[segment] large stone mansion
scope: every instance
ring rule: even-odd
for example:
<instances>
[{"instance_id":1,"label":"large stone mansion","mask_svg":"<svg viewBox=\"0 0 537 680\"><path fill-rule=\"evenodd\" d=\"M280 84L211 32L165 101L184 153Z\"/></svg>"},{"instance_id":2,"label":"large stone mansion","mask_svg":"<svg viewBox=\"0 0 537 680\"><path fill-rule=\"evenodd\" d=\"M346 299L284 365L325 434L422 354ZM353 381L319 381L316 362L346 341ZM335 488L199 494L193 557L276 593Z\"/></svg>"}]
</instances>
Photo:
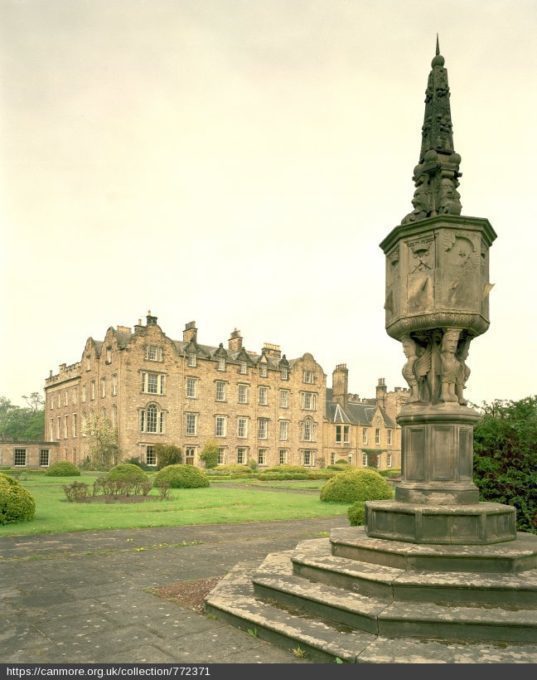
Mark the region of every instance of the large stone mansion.
<instances>
[{"instance_id":1,"label":"large stone mansion","mask_svg":"<svg viewBox=\"0 0 537 680\"><path fill-rule=\"evenodd\" d=\"M395 418L409 391L399 388L389 393L381 378L374 399L363 399L348 393L348 371L344 364L337 366L333 373L333 387L327 390L324 371L309 352L289 361L278 345L266 343L259 353L245 349L239 330L232 331L226 347L200 344L195 322L186 323L182 340L174 340L167 336L157 323L157 317L148 312L145 325L140 322L133 329L123 326L109 327L102 342L88 338L79 362L70 365L62 364L57 374L50 374L45 386L45 442L38 445L51 451L45 458L37 452L24 454L19 446L16 461L9 447L0 444L2 464L35 465L62 459L81 464L90 455L90 439L87 435L88 423L97 417L110 422L116 430L122 459L136 457L150 465L156 463L155 444L163 443L180 445L186 463L200 464L199 456L208 441L218 442L220 463L246 463L253 459L261 466L292 464L318 467L343 458L358 466L400 467L400 433Z\"/></svg>"}]
</instances>

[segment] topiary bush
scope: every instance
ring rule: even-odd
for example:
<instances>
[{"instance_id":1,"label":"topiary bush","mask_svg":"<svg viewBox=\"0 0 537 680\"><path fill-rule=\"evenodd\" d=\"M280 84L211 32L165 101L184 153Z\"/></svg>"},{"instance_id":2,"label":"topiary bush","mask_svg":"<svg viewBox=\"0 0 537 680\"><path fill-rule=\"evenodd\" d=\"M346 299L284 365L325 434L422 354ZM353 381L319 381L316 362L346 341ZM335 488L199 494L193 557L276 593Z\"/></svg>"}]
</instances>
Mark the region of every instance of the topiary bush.
<instances>
[{"instance_id":1,"label":"topiary bush","mask_svg":"<svg viewBox=\"0 0 537 680\"><path fill-rule=\"evenodd\" d=\"M392 499L392 486L376 472L371 470L349 470L351 471L338 473L321 488L320 500L327 502L352 503L358 501Z\"/></svg>"},{"instance_id":2,"label":"topiary bush","mask_svg":"<svg viewBox=\"0 0 537 680\"><path fill-rule=\"evenodd\" d=\"M339 459L335 461L335 465L349 465L349 461L346 459Z\"/></svg>"},{"instance_id":3,"label":"topiary bush","mask_svg":"<svg viewBox=\"0 0 537 680\"><path fill-rule=\"evenodd\" d=\"M28 521L34 518L35 512L35 502L32 496L26 489L21 486L19 482L12 478L0 473L0 525L22 521Z\"/></svg>"},{"instance_id":4,"label":"topiary bush","mask_svg":"<svg viewBox=\"0 0 537 680\"><path fill-rule=\"evenodd\" d=\"M71 462L65 461L58 461L52 464L48 469L46 473L47 476L67 477L74 476L80 476L81 473L79 468Z\"/></svg>"},{"instance_id":5,"label":"topiary bush","mask_svg":"<svg viewBox=\"0 0 537 680\"><path fill-rule=\"evenodd\" d=\"M205 472L192 465L172 465L164 468L157 473L154 482L154 486L158 488L162 482L168 483L171 488L188 488L209 487L209 480Z\"/></svg>"},{"instance_id":6,"label":"topiary bush","mask_svg":"<svg viewBox=\"0 0 537 680\"><path fill-rule=\"evenodd\" d=\"M105 477L107 481L112 482L118 481L137 482L143 483L148 480L148 476L138 465L129 463L120 463L110 470Z\"/></svg>"},{"instance_id":7,"label":"topiary bush","mask_svg":"<svg viewBox=\"0 0 537 680\"><path fill-rule=\"evenodd\" d=\"M351 526L362 526L365 522L366 512L365 503L362 501L357 501L356 503L352 504L347 511L349 522Z\"/></svg>"}]
</instances>

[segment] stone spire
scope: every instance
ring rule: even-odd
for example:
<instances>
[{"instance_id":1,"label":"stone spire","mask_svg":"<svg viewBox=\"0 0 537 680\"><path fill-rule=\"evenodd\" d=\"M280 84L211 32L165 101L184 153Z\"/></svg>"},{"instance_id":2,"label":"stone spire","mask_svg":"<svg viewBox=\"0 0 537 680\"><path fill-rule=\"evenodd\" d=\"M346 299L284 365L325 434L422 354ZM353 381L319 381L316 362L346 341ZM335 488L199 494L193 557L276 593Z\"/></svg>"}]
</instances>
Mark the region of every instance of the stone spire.
<instances>
[{"instance_id":1,"label":"stone spire","mask_svg":"<svg viewBox=\"0 0 537 680\"><path fill-rule=\"evenodd\" d=\"M416 188L412 202L414 210L402 219L402 224L414 222L434 216L443 214L460 215L462 207L457 189L459 184L458 179L461 175L459 171L460 156L454 151L447 70L444 66L445 59L441 54L437 35L436 54L431 63L431 71L428 78L425 100L424 122L422 128L422 140L419 163L415 168L413 178Z\"/></svg>"}]
</instances>

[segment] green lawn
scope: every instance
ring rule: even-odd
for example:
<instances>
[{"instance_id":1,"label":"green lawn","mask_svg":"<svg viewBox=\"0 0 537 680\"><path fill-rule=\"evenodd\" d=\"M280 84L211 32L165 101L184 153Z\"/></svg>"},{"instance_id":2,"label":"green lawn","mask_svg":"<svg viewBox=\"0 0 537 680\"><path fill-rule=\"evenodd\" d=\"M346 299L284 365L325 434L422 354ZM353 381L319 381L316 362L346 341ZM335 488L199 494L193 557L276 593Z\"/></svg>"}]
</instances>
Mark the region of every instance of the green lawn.
<instances>
[{"instance_id":1,"label":"green lawn","mask_svg":"<svg viewBox=\"0 0 537 680\"><path fill-rule=\"evenodd\" d=\"M166 501L155 500L137 504L67 503L62 486L76 480L92 483L98 475L87 473L77 478L56 478L28 473L21 478L21 482L32 494L36 502L36 515L33 521L0 526L0 537L11 535L29 535L89 530L187 525L193 524L231 523L278 520L301 519L341 515L346 513L348 505L322 503L317 494L307 494L293 493L291 487L288 493L236 488L224 488L216 483L213 487L198 489L171 489L171 499ZM301 482L289 482L285 485L296 486ZM268 482L272 485L282 483Z\"/></svg>"}]
</instances>

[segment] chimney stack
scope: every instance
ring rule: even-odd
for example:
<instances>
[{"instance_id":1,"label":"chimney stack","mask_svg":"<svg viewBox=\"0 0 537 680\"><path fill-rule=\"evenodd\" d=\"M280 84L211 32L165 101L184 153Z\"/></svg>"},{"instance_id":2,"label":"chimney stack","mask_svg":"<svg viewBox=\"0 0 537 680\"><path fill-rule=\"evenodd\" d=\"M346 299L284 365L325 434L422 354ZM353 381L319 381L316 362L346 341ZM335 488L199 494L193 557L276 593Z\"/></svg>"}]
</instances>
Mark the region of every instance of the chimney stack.
<instances>
[{"instance_id":1,"label":"chimney stack","mask_svg":"<svg viewBox=\"0 0 537 680\"><path fill-rule=\"evenodd\" d=\"M265 342L263 346L263 352L268 358L273 359L279 360L281 357L281 349L280 345Z\"/></svg>"},{"instance_id":2,"label":"chimney stack","mask_svg":"<svg viewBox=\"0 0 537 680\"><path fill-rule=\"evenodd\" d=\"M232 332L228 341L228 350L231 352L239 352L242 348L242 343L243 339L241 335L239 330L235 328Z\"/></svg>"},{"instance_id":3,"label":"chimney stack","mask_svg":"<svg viewBox=\"0 0 537 680\"><path fill-rule=\"evenodd\" d=\"M333 399L342 406L346 406L348 394L348 370L346 364L337 364L332 374L332 383Z\"/></svg>"},{"instance_id":4,"label":"chimney stack","mask_svg":"<svg viewBox=\"0 0 537 680\"><path fill-rule=\"evenodd\" d=\"M188 343L192 341L197 342L197 330L195 321L191 321L186 324L183 333L183 342Z\"/></svg>"},{"instance_id":5,"label":"chimney stack","mask_svg":"<svg viewBox=\"0 0 537 680\"><path fill-rule=\"evenodd\" d=\"M379 378L378 383L376 387L376 401L378 406L385 407L386 403L387 388L385 382L385 378Z\"/></svg>"}]
</instances>

